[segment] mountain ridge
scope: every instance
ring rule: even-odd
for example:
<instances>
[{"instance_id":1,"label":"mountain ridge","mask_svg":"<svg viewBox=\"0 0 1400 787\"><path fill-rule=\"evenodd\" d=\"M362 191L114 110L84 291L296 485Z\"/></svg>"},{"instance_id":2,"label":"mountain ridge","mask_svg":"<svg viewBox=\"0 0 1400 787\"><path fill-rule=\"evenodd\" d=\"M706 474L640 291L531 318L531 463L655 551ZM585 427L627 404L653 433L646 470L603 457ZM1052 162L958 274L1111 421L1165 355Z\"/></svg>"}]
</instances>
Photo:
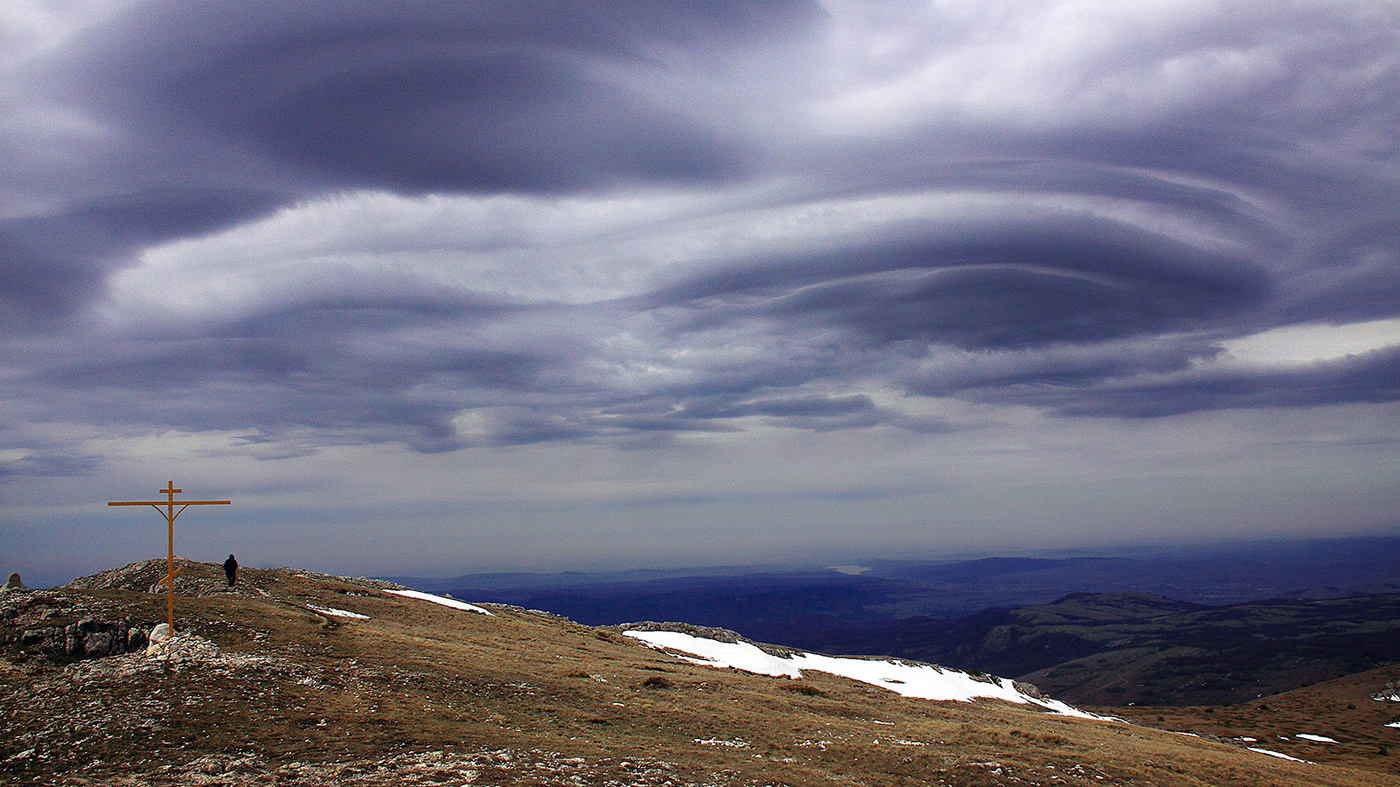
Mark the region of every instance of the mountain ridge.
<instances>
[{"instance_id":1,"label":"mountain ridge","mask_svg":"<svg viewBox=\"0 0 1400 787\"><path fill-rule=\"evenodd\" d=\"M781 603L758 610L770 618L783 608L796 609L799 617L830 610L801 608L807 588L837 588L858 602L835 616L846 621L924 616L943 618L963 617L986 608L1045 604L1071 592L1148 592L1186 601L1216 605L1281 597L1332 597L1400 591L1400 537L1377 536L1289 541L1250 541L1189 547L1125 549L1110 553L1046 557L986 557L960 560L872 559L857 567L732 566L591 572L472 574L450 577L384 577L413 587L549 609L596 626L639 619L632 607L609 615L601 604L625 603L629 596L645 604L650 595L682 590L723 603L736 588L780 597ZM746 631L743 618L734 618L727 627Z\"/></svg>"}]
</instances>

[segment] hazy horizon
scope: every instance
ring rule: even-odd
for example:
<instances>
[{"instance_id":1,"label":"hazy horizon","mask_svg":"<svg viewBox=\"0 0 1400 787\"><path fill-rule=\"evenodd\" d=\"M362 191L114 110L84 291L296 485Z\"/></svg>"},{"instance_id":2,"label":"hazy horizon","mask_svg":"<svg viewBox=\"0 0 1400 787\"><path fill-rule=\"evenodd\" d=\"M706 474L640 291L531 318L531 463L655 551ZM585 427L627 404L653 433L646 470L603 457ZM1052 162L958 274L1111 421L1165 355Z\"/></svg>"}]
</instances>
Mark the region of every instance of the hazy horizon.
<instances>
[{"instance_id":1,"label":"hazy horizon","mask_svg":"<svg viewBox=\"0 0 1400 787\"><path fill-rule=\"evenodd\" d=\"M1340 535L1324 538L1233 538L1170 542L1140 542L1109 545L1031 549L974 550L961 552L884 554L872 553L838 556L830 560L708 563L677 561L656 564L610 563L544 565L502 565L433 574L398 571L337 572L332 566L313 569L307 566L270 562L255 563L244 557L240 565L256 568L290 568L344 576L443 581L498 576L566 577L570 576L595 578L653 574L687 577L824 572L852 574L867 573L880 566L953 564L1000 559L1062 560L1087 559L1185 560L1236 553L1259 557L1289 552L1298 548L1319 549L1335 559L1337 549L1348 553L1350 545L1380 543L1400 549L1400 531ZM81 576L143 560L165 560L165 555L152 551L147 555L82 569L22 575L28 587L47 587L61 585ZM186 554L177 546L176 557L212 563L222 562L223 554L198 555Z\"/></svg>"}]
</instances>

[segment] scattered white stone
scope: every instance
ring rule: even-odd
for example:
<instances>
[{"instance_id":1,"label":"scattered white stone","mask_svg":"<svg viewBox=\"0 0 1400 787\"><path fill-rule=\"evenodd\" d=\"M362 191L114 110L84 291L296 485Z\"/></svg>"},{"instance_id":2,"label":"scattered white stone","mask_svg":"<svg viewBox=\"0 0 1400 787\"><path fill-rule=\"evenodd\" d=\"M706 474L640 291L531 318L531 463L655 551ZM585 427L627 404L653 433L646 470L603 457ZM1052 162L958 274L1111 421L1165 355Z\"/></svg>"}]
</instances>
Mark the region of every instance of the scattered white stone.
<instances>
[{"instance_id":1,"label":"scattered white stone","mask_svg":"<svg viewBox=\"0 0 1400 787\"><path fill-rule=\"evenodd\" d=\"M728 740L713 738L711 739L694 739L695 744L736 748L746 748L750 747L750 743L741 739Z\"/></svg>"}]
</instances>

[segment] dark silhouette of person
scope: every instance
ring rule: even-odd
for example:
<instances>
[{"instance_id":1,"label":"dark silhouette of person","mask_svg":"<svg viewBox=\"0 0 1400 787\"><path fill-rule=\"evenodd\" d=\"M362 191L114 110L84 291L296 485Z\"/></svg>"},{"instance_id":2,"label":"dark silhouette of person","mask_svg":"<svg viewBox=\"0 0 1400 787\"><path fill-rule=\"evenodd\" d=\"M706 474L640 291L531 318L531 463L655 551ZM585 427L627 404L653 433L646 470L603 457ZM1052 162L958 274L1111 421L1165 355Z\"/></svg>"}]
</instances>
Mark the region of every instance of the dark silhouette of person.
<instances>
[{"instance_id":1,"label":"dark silhouette of person","mask_svg":"<svg viewBox=\"0 0 1400 787\"><path fill-rule=\"evenodd\" d=\"M238 565L234 555L230 554L226 561L223 564L228 586L232 587L236 584Z\"/></svg>"}]
</instances>

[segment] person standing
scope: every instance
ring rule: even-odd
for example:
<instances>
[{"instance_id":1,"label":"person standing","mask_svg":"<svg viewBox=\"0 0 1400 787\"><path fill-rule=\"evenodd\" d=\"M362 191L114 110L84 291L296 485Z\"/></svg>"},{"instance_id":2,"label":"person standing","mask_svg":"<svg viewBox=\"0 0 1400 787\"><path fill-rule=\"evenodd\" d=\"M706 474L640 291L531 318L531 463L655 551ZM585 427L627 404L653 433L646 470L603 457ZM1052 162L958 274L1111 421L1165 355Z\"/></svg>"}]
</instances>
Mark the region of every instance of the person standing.
<instances>
[{"instance_id":1,"label":"person standing","mask_svg":"<svg viewBox=\"0 0 1400 787\"><path fill-rule=\"evenodd\" d=\"M223 565L228 586L233 587L236 583L238 564L233 554L231 553Z\"/></svg>"}]
</instances>

